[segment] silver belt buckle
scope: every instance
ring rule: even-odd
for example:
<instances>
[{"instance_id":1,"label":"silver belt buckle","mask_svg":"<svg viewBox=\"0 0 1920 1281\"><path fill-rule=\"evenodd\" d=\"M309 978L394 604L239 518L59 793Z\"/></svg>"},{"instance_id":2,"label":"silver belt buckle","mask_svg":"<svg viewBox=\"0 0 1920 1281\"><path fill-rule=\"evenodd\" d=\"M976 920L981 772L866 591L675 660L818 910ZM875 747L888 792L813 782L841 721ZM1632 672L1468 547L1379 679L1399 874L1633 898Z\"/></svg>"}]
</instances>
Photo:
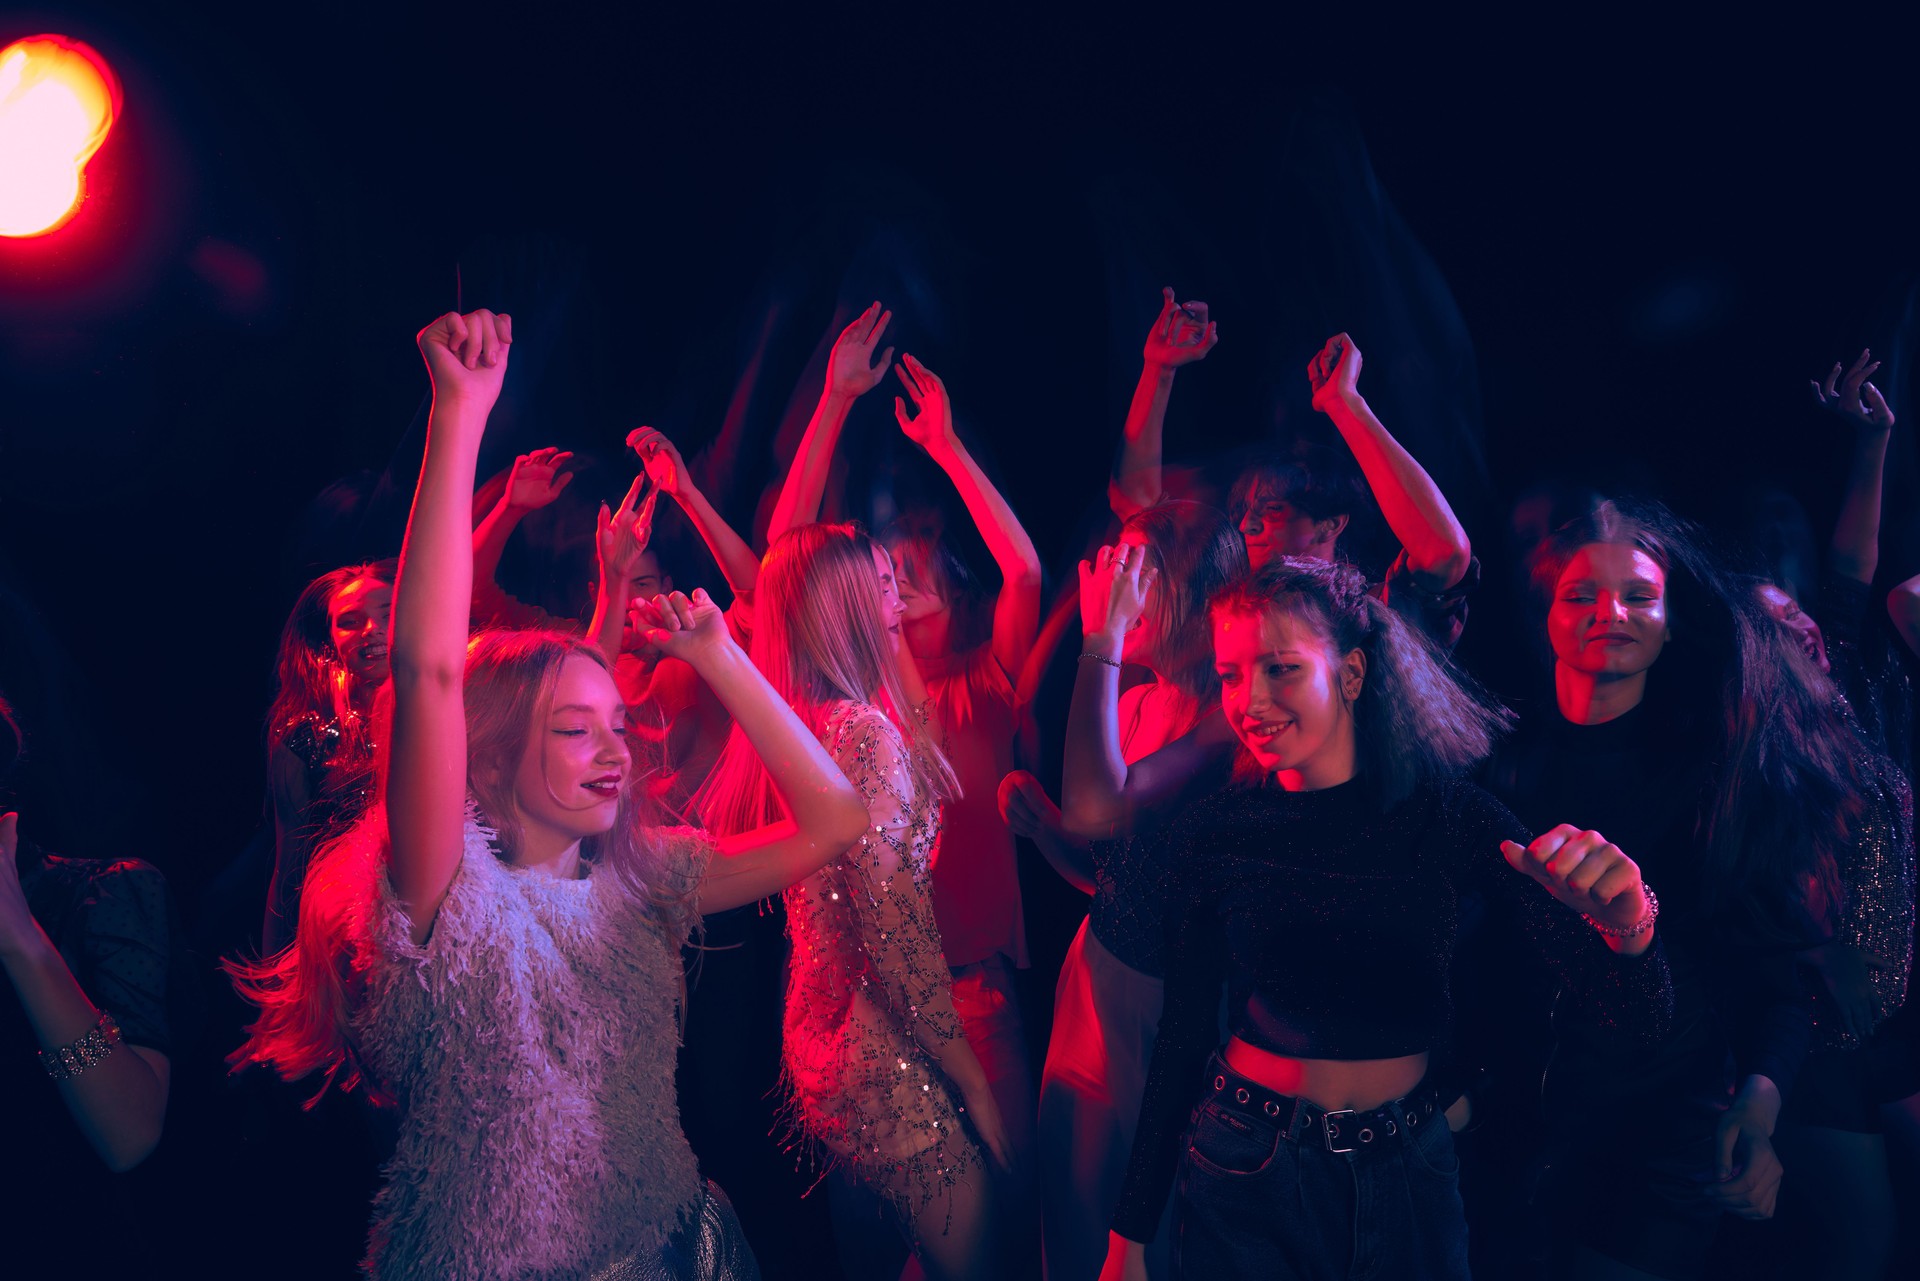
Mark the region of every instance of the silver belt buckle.
<instances>
[{"instance_id":1,"label":"silver belt buckle","mask_svg":"<svg viewBox=\"0 0 1920 1281\"><path fill-rule=\"evenodd\" d=\"M1335 1142L1337 1127L1332 1124L1334 1119L1355 1116L1355 1109L1341 1109L1324 1113L1322 1123L1326 1150L1332 1153L1347 1153L1356 1150L1353 1146L1336 1147Z\"/></svg>"}]
</instances>

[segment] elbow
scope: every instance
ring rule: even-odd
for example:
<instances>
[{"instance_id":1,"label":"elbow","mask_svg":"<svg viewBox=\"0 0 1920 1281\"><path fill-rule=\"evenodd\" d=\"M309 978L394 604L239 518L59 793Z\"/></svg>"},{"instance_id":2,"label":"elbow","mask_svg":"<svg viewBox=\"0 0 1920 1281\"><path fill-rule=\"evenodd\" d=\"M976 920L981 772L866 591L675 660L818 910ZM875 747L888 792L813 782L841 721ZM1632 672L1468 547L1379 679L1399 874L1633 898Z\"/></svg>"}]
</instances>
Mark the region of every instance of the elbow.
<instances>
[{"instance_id":1,"label":"elbow","mask_svg":"<svg viewBox=\"0 0 1920 1281\"><path fill-rule=\"evenodd\" d=\"M851 785L842 780L833 790L819 824L819 841L822 846L837 853L853 846L867 830L870 815L859 795Z\"/></svg>"},{"instance_id":2,"label":"elbow","mask_svg":"<svg viewBox=\"0 0 1920 1281\"><path fill-rule=\"evenodd\" d=\"M164 1113L163 1108L161 1112L130 1127L127 1132L105 1136L96 1148L103 1162L112 1173L125 1174L142 1164L158 1146L163 1133Z\"/></svg>"},{"instance_id":3,"label":"elbow","mask_svg":"<svg viewBox=\"0 0 1920 1281\"><path fill-rule=\"evenodd\" d=\"M1115 839L1124 835L1123 825L1118 814L1107 812L1103 807L1063 800L1061 809L1060 830L1068 836L1081 841L1094 841Z\"/></svg>"},{"instance_id":4,"label":"elbow","mask_svg":"<svg viewBox=\"0 0 1920 1281\"><path fill-rule=\"evenodd\" d=\"M391 679L396 693L417 690L445 691L459 688L464 681L465 653L428 655L412 653L409 647L395 647L390 654Z\"/></svg>"},{"instance_id":5,"label":"elbow","mask_svg":"<svg viewBox=\"0 0 1920 1281\"><path fill-rule=\"evenodd\" d=\"M1424 549L1417 555L1410 553L1408 567L1429 590L1442 591L1449 590L1465 578L1472 562L1471 544L1462 539L1457 541L1443 541Z\"/></svg>"},{"instance_id":6,"label":"elbow","mask_svg":"<svg viewBox=\"0 0 1920 1281\"><path fill-rule=\"evenodd\" d=\"M1890 591L1887 602L1889 616L1909 646L1920 654L1920 575L1899 584Z\"/></svg>"}]
</instances>

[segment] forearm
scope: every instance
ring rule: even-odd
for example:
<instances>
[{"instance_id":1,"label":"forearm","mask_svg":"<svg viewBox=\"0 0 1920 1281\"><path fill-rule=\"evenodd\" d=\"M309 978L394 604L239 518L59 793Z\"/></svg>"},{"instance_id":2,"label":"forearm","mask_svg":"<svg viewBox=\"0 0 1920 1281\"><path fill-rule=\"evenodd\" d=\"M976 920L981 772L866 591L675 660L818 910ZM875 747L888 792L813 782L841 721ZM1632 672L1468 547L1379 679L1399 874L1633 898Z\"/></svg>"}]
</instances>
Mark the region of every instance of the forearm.
<instances>
[{"instance_id":1,"label":"forearm","mask_svg":"<svg viewBox=\"0 0 1920 1281\"><path fill-rule=\"evenodd\" d=\"M712 506L701 491L689 484L683 492L672 495L688 516L718 565L735 599L750 598L757 584L759 561L748 545Z\"/></svg>"},{"instance_id":2,"label":"forearm","mask_svg":"<svg viewBox=\"0 0 1920 1281\"><path fill-rule=\"evenodd\" d=\"M1158 501L1162 494L1163 428L1176 371L1173 367L1157 365L1149 362L1144 365L1130 404L1123 432L1122 454L1115 489L1118 497L1131 507L1122 512L1116 503L1114 514L1123 520Z\"/></svg>"},{"instance_id":3,"label":"forearm","mask_svg":"<svg viewBox=\"0 0 1920 1281\"><path fill-rule=\"evenodd\" d=\"M587 635L611 665L618 661L622 648L631 583L626 577L603 566L600 573L595 609Z\"/></svg>"},{"instance_id":4,"label":"forearm","mask_svg":"<svg viewBox=\"0 0 1920 1281\"><path fill-rule=\"evenodd\" d=\"M791 529L817 521L834 450L853 401L828 387L809 423L775 505L768 529L769 545Z\"/></svg>"},{"instance_id":5,"label":"forearm","mask_svg":"<svg viewBox=\"0 0 1920 1281\"><path fill-rule=\"evenodd\" d=\"M1780 1090L1773 1080L1763 1074L1752 1074L1744 1078L1731 1105L1745 1114L1746 1119L1767 1136L1771 1137L1776 1128L1783 1100Z\"/></svg>"},{"instance_id":6,"label":"forearm","mask_svg":"<svg viewBox=\"0 0 1920 1281\"><path fill-rule=\"evenodd\" d=\"M1003 494L990 482L968 450L956 439L929 452L953 483L1002 576L1002 586L995 610L993 642L994 654L1010 677L1020 672L1038 630L1042 573L1038 552Z\"/></svg>"},{"instance_id":7,"label":"forearm","mask_svg":"<svg viewBox=\"0 0 1920 1281\"><path fill-rule=\"evenodd\" d=\"M457 678L463 670L468 633L468 616L475 556L469 528L472 484L487 412L461 400L436 398L429 418L427 450L403 546L393 599L389 647L396 686L429 674L438 679Z\"/></svg>"},{"instance_id":8,"label":"forearm","mask_svg":"<svg viewBox=\"0 0 1920 1281\"><path fill-rule=\"evenodd\" d=\"M1122 833L1127 769L1119 737L1119 667L1090 657L1079 660L1065 735L1061 797L1062 827L1069 834L1087 840L1112 838ZM1122 646L1120 637L1098 632L1084 639L1085 652L1118 662Z\"/></svg>"},{"instance_id":9,"label":"forearm","mask_svg":"<svg viewBox=\"0 0 1920 1281\"><path fill-rule=\"evenodd\" d=\"M1871 582L1877 569L1878 547L1885 461L1890 432L1876 431L1861 434L1857 441L1831 544L1831 566L1835 571L1860 582Z\"/></svg>"},{"instance_id":10,"label":"forearm","mask_svg":"<svg viewBox=\"0 0 1920 1281\"><path fill-rule=\"evenodd\" d=\"M965 1099L991 1098L989 1079L975 1052L964 1035L956 1035L926 1049L935 1056L942 1073L961 1091ZM954 1017L957 1024L957 1012Z\"/></svg>"},{"instance_id":11,"label":"forearm","mask_svg":"<svg viewBox=\"0 0 1920 1281\"><path fill-rule=\"evenodd\" d=\"M104 1060L58 1084L60 1095L91 1146L111 1169L122 1172L138 1164L157 1144L162 1131L168 1094L166 1059L152 1051L140 1051L123 1043L114 1047ZM0 958L42 1049L52 1051L79 1041L97 1026L101 1014L78 984L60 954L42 932L24 947Z\"/></svg>"},{"instance_id":12,"label":"forearm","mask_svg":"<svg viewBox=\"0 0 1920 1281\"><path fill-rule=\"evenodd\" d=\"M1042 828L1032 839L1056 873L1078 891L1090 895L1096 892L1095 871L1089 844L1074 837L1059 828L1050 825Z\"/></svg>"},{"instance_id":13,"label":"forearm","mask_svg":"<svg viewBox=\"0 0 1920 1281\"><path fill-rule=\"evenodd\" d=\"M1328 412L1355 458L1392 532L1408 553L1408 564L1424 588L1437 592L1453 586L1466 574L1472 551L1466 533L1433 479L1386 429L1361 396L1350 400L1338 400Z\"/></svg>"}]
</instances>

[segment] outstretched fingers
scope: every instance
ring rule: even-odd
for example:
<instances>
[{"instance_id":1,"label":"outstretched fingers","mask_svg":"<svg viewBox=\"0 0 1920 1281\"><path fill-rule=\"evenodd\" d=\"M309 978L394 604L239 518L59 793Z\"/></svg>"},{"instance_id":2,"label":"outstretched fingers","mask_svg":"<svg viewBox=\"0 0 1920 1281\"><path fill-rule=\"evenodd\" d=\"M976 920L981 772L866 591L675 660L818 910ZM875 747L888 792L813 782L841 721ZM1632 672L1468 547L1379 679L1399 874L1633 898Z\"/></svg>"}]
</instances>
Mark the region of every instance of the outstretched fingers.
<instances>
[{"instance_id":1,"label":"outstretched fingers","mask_svg":"<svg viewBox=\"0 0 1920 1281\"><path fill-rule=\"evenodd\" d=\"M646 482L646 477L644 473L635 477L620 505L616 518L624 522L633 516Z\"/></svg>"}]
</instances>

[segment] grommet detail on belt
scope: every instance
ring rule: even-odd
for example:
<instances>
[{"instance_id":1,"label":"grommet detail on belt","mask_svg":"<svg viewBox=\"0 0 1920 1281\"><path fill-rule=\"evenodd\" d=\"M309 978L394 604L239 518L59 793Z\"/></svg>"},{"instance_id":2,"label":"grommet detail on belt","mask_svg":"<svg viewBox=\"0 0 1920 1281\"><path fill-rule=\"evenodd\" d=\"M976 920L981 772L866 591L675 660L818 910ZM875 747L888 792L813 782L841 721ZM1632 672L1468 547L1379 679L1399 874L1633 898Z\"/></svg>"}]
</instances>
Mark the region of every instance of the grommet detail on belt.
<instances>
[{"instance_id":1,"label":"grommet detail on belt","mask_svg":"<svg viewBox=\"0 0 1920 1281\"><path fill-rule=\"evenodd\" d=\"M1420 1117L1418 1112L1408 1114L1408 1123L1410 1127L1417 1125Z\"/></svg>"},{"instance_id":2,"label":"grommet detail on belt","mask_svg":"<svg viewBox=\"0 0 1920 1281\"><path fill-rule=\"evenodd\" d=\"M1248 1103L1251 1097L1249 1092L1246 1088L1242 1087L1235 1090L1235 1096L1236 1101L1242 1104Z\"/></svg>"},{"instance_id":3,"label":"grommet detail on belt","mask_svg":"<svg viewBox=\"0 0 1920 1281\"><path fill-rule=\"evenodd\" d=\"M1276 1102L1269 1100L1262 1105L1266 1115L1272 1118L1277 1118L1280 1113L1280 1107Z\"/></svg>"},{"instance_id":4,"label":"grommet detail on belt","mask_svg":"<svg viewBox=\"0 0 1920 1281\"><path fill-rule=\"evenodd\" d=\"M1389 1137L1394 1136L1397 1132L1397 1125L1393 1120L1389 1119L1386 1125L1386 1132Z\"/></svg>"},{"instance_id":5,"label":"grommet detail on belt","mask_svg":"<svg viewBox=\"0 0 1920 1281\"><path fill-rule=\"evenodd\" d=\"M1224 1090L1226 1084L1224 1075L1216 1075L1213 1088L1217 1091Z\"/></svg>"},{"instance_id":6,"label":"grommet detail on belt","mask_svg":"<svg viewBox=\"0 0 1920 1281\"><path fill-rule=\"evenodd\" d=\"M1373 1140L1374 1134L1371 1128L1364 1128L1359 1132L1358 1139L1360 1143L1369 1143Z\"/></svg>"}]
</instances>

